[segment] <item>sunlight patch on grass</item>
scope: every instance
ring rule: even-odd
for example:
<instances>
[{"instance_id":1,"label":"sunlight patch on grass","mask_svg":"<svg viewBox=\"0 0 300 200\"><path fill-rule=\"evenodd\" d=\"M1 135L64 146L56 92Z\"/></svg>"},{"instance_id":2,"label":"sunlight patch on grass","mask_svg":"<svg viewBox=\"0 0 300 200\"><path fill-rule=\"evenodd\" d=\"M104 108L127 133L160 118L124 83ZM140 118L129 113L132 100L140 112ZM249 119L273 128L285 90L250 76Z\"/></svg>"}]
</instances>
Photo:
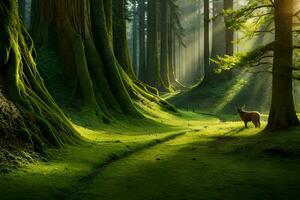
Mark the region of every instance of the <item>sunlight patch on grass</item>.
<instances>
[{"instance_id":1,"label":"sunlight patch on grass","mask_svg":"<svg viewBox=\"0 0 300 200\"><path fill-rule=\"evenodd\" d=\"M243 77L241 74L240 78L238 78L237 82L227 91L226 92L223 98L220 99L218 105L215 109L217 113L221 111L226 105L234 99L245 86L246 85L248 80L249 80L249 76L245 76L243 73ZM238 105L236 106L240 106L242 105Z\"/></svg>"}]
</instances>

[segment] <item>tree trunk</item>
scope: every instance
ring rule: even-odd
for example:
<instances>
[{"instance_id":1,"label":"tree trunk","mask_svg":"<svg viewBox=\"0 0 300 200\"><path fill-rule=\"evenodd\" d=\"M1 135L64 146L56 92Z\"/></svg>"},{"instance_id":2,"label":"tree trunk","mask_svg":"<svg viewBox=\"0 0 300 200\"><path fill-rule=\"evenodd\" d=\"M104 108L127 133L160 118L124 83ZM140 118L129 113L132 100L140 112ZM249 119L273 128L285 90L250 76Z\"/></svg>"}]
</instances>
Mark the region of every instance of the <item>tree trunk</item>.
<instances>
[{"instance_id":1,"label":"tree trunk","mask_svg":"<svg viewBox=\"0 0 300 200\"><path fill-rule=\"evenodd\" d=\"M141 80L145 81L146 79L147 73L145 59L145 0L139 0L139 12L138 10L139 16L139 63L140 75Z\"/></svg>"},{"instance_id":2,"label":"tree trunk","mask_svg":"<svg viewBox=\"0 0 300 200\"><path fill-rule=\"evenodd\" d=\"M152 86L157 87L160 85L159 81L160 77L158 65L158 51L157 30L157 1L149 1L147 10L148 14L147 25L147 60L146 83L150 84Z\"/></svg>"},{"instance_id":3,"label":"tree trunk","mask_svg":"<svg viewBox=\"0 0 300 200\"><path fill-rule=\"evenodd\" d=\"M138 58L138 50L137 52L138 44L138 39L137 41L138 33L137 35L138 29L138 24L137 5L137 1L135 0L134 3L134 13L132 27L132 58L133 66L136 77L139 77L139 73Z\"/></svg>"},{"instance_id":4,"label":"tree trunk","mask_svg":"<svg viewBox=\"0 0 300 200\"><path fill-rule=\"evenodd\" d=\"M213 20L212 25L212 48L211 57L212 59L216 59L217 56L223 57L224 56L226 52L226 46L225 48L226 39L225 41L226 36L225 33L226 33L224 21L222 16L219 16L223 9L224 8L223 3L221 0L214 0L213 3L213 15L215 19ZM211 71L212 69L212 72L216 65L213 63L211 63Z\"/></svg>"},{"instance_id":5,"label":"tree trunk","mask_svg":"<svg viewBox=\"0 0 300 200\"><path fill-rule=\"evenodd\" d=\"M131 77L134 78L135 76L133 71L129 52L127 36L126 22L125 11L126 10L125 5L125 0L114 0L113 3L113 35L114 53L116 57L118 62L126 73Z\"/></svg>"},{"instance_id":6,"label":"tree trunk","mask_svg":"<svg viewBox=\"0 0 300 200\"><path fill-rule=\"evenodd\" d=\"M21 111L22 118L18 124L18 137L22 136L22 139L32 143L35 150L42 151L44 145L57 146L61 146L67 143L72 144L79 140L78 134L70 124L68 120L55 103L44 85L43 80L37 70L34 58L35 52L31 38L25 29L19 17L17 1L13 0L7 0L5 1L0 1L0 28L1 32L0 43L0 57L1 81L4 93L12 101L16 104Z\"/></svg>"},{"instance_id":7,"label":"tree trunk","mask_svg":"<svg viewBox=\"0 0 300 200\"><path fill-rule=\"evenodd\" d=\"M168 9L169 11L168 4L168 0L163 0L161 3L161 48L160 69L160 73L163 89L169 91L171 90L169 76L169 68L168 49Z\"/></svg>"},{"instance_id":8,"label":"tree trunk","mask_svg":"<svg viewBox=\"0 0 300 200\"><path fill-rule=\"evenodd\" d=\"M234 39L234 33L232 29L226 28L226 55L231 55L229 56L233 55L234 51L234 47L233 43ZM229 9L233 9L233 0L227 0L225 1L224 2L224 8L225 10ZM225 22L227 19L227 18L225 18ZM227 17L229 18L231 17Z\"/></svg>"},{"instance_id":9,"label":"tree trunk","mask_svg":"<svg viewBox=\"0 0 300 200\"><path fill-rule=\"evenodd\" d=\"M292 62L293 54L293 45L292 30L293 8L293 0L275 0L275 43L273 67L273 77L272 96L272 100L270 113L268 121L267 130L274 131L282 129L286 129L290 127L299 126L299 121L297 117L294 105L293 94L292 69L293 61Z\"/></svg>"},{"instance_id":10,"label":"tree trunk","mask_svg":"<svg viewBox=\"0 0 300 200\"><path fill-rule=\"evenodd\" d=\"M210 62L210 35L210 26L209 28L210 23L209 18L210 6L209 0L204 0L204 79L205 81L210 79L211 75Z\"/></svg>"},{"instance_id":11,"label":"tree trunk","mask_svg":"<svg viewBox=\"0 0 300 200\"><path fill-rule=\"evenodd\" d=\"M124 11L113 14L113 8L120 6L124 9L124 0L110 2L111 0L44 0L46 1L33 0L33 11L35 14L33 30L34 37L39 44L57 45L58 43L58 53L71 73L75 71L76 76L74 86L77 96L74 100L81 97L84 103L79 107L85 116L92 115L101 119L104 123L108 123L113 119L121 118L125 115L131 117L144 118L134 102L143 99L151 99L155 102L160 102L159 98L150 93L155 93L155 90L138 82L135 78L133 74L127 46L125 18ZM47 42L51 38L57 38L57 42ZM43 45L41 48L50 48ZM77 89L76 85L80 85Z\"/></svg>"}]
</instances>

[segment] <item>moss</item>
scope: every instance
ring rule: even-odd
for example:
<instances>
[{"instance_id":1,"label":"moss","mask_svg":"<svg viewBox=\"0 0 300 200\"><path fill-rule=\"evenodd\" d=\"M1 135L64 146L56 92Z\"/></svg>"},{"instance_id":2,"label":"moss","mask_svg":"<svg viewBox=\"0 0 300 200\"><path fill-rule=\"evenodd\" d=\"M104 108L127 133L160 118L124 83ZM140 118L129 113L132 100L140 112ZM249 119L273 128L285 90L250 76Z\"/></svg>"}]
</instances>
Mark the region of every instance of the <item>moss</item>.
<instances>
[{"instance_id":1,"label":"moss","mask_svg":"<svg viewBox=\"0 0 300 200\"><path fill-rule=\"evenodd\" d=\"M0 43L0 51L7 51L5 58L0 60L0 65L6 69L7 69L7 88L5 88L6 94L17 106L21 113L24 123L21 123L20 132L22 132L25 138L30 138L33 146L41 150L43 149L43 144L58 146L62 146L67 143L75 143L79 141L79 137L76 131L70 124L62 112L55 103L44 85L43 80L40 76L33 58L34 52L33 43L25 29L24 29L18 14L17 1L9 0L5 3L0 1L0 18L5 20L0 21L1 30L4 30L3 35L4 40L9 42ZM26 113L33 113L33 116L37 119L37 123L32 122L30 118L26 118Z\"/></svg>"}]
</instances>

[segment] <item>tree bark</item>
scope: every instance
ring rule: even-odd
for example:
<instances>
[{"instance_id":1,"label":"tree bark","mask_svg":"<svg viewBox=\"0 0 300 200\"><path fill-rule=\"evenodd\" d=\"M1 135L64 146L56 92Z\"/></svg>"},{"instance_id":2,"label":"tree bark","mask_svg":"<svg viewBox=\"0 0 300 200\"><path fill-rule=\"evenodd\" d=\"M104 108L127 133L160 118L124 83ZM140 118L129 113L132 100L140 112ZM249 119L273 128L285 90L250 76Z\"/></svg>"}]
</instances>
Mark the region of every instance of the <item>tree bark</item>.
<instances>
[{"instance_id":1,"label":"tree bark","mask_svg":"<svg viewBox=\"0 0 300 200\"><path fill-rule=\"evenodd\" d=\"M209 0L204 0L204 81L209 80L211 75L210 63L209 58L210 60L210 26L209 28L210 23L209 18L210 6Z\"/></svg>"},{"instance_id":2,"label":"tree bark","mask_svg":"<svg viewBox=\"0 0 300 200\"><path fill-rule=\"evenodd\" d=\"M126 73L131 77L134 78L135 76L133 70L130 56L129 52L129 48L127 37L126 21L125 12L126 8L125 7L125 0L114 0L113 3L113 35L114 53L118 62Z\"/></svg>"},{"instance_id":3,"label":"tree bark","mask_svg":"<svg viewBox=\"0 0 300 200\"><path fill-rule=\"evenodd\" d=\"M137 2L138 1L134 0L134 13L132 27L132 61L134 70L136 77L139 77L139 73L138 56L138 49L137 51L138 45L138 38L137 40L138 34L138 16L137 12L138 12L137 6Z\"/></svg>"},{"instance_id":4,"label":"tree bark","mask_svg":"<svg viewBox=\"0 0 300 200\"><path fill-rule=\"evenodd\" d=\"M293 41L292 32L293 10L293 0L275 0L274 4L275 6L275 41L274 58L273 65L272 98L270 113L266 129L272 131L286 129L290 127L299 126L299 121L295 111L293 95L292 67L293 63L292 59L293 57Z\"/></svg>"},{"instance_id":5,"label":"tree bark","mask_svg":"<svg viewBox=\"0 0 300 200\"><path fill-rule=\"evenodd\" d=\"M160 68L160 73L163 89L169 91L171 90L169 76L169 67L168 48L168 9L169 11L168 4L168 0L163 0L161 3L161 49Z\"/></svg>"},{"instance_id":6,"label":"tree bark","mask_svg":"<svg viewBox=\"0 0 300 200\"><path fill-rule=\"evenodd\" d=\"M158 62L158 51L157 30L157 1L149 1L147 10L148 14L147 25L147 62L146 79L146 83L147 83L152 86L157 87L160 85L159 80L160 78Z\"/></svg>"},{"instance_id":7,"label":"tree bark","mask_svg":"<svg viewBox=\"0 0 300 200\"><path fill-rule=\"evenodd\" d=\"M234 47L233 43L234 39L234 33L232 29L226 28L226 55L231 55L229 56L233 55L234 51ZM233 0L227 0L225 1L224 2L224 8L225 10L229 9L233 9ZM225 17L225 21L229 18L231 17L227 17L226 19Z\"/></svg>"},{"instance_id":8,"label":"tree bark","mask_svg":"<svg viewBox=\"0 0 300 200\"><path fill-rule=\"evenodd\" d=\"M141 80L145 81L146 79L147 74L145 56L145 18L145 0L139 0L139 12L138 10L139 16L139 62L140 76Z\"/></svg>"},{"instance_id":9,"label":"tree bark","mask_svg":"<svg viewBox=\"0 0 300 200\"><path fill-rule=\"evenodd\" d=\"M18 125L18 137L22 136L22 140L33 143L34 150L42 151L44 145L60 147L66 144L73 144L79 141L79 136L60 109L58 107L44 85L43 80L37 70L35 60L34 62L35 52L32 40L21 21L19 15L17 1L13 0L0 1L0 28L1 32L0 43L0 66L2 79L4 83L4 93L12 101L16 104L21 111L22 119ZM1 72L7 72L4 74Z\"/></svg>"}]
</instances>

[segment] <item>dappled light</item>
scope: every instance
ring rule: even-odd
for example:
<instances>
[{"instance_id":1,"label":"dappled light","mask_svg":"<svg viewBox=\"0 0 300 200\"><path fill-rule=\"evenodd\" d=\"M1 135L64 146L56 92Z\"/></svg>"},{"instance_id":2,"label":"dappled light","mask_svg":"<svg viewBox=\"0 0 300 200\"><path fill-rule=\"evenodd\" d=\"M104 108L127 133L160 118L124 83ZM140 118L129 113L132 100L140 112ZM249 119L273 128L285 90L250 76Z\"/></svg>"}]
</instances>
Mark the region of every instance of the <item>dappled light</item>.
<instances>
[{"instance_id":1,"label":"dappled light","mask_svg":"<svg viewBox=\"0 0 300 200\"><path fill-rule=\"evenodd\" d=\"M295 0L0 0L0 200L60 200L208 200L220 199L239 200L298 199L300 195L300 120L300 1Z\"/></svg>"}]
</instances>

